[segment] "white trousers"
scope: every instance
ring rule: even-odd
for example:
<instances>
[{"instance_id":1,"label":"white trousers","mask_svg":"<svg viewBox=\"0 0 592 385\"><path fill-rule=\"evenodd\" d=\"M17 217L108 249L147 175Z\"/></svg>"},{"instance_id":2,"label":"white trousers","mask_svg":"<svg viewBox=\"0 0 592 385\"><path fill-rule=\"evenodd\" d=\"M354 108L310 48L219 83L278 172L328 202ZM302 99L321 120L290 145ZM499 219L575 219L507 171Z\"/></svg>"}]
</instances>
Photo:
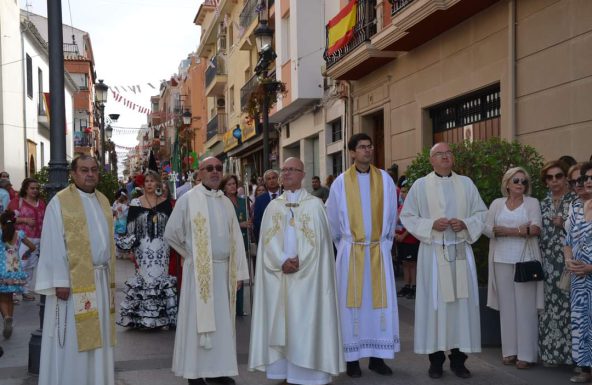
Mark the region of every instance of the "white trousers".
<instances>
[{"instance_id":1,"label":"white trousers","mask_svg":"<svg viewBox=\"0 0 592 385\"><path fill-rule=\"evenodd\" d=\"M518 360L529 362L537 362L538 356L537 352L538 346L538 314L536 306L536 282L528 282L518 283L514 282L514 265L506 263L494 263L495 282L499 300L502 346L502 356L506 357L516 355Z\"/></svg>"},{"instance_id":2,"label":"white trousers","mask_svg":"<svg viewBox=\"0 0 592 385\"><path fill-rule=\"evenodd\" d=\"M284 359L280 359L267 366L266 370L267 378L277 380L287 380L287 382L292 384L313 385L324 385L331 382L331 378L330 374L320 371L301 367L293 364Z\"/></svg>"}]
</instances>

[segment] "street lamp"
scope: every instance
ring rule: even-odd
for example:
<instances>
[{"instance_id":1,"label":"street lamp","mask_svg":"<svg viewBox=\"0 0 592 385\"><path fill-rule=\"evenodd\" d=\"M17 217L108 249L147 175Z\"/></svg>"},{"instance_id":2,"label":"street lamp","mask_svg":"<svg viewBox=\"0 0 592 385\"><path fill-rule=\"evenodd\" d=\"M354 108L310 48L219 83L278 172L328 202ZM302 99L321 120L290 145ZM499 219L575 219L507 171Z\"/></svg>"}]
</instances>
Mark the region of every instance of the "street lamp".
<instances>
[{"instance_id":1,"label":"street lamp","mask_svg":"<svg viewBox=\"0 0 592 385\"><path fill-rule=\"evenodd\" d=\"M259 60L255 68L255 72L258 76L261 84L265 87L262 105L263 153L263 171L269 170L269 97L268 93L270 92L269 87L268 71L270 64L274 61L277 56L272 47L273 35L273 30L269 25L269 10L267 4L267 0L260 0L259 7L258 25L254 32L259 53Z\"/></svg>"},{"instance_id":2,"label":"street lamp","mask_svg":"<svg viewBox=\"0 0 592 385\"><path fill-rule=\"evenodd\" d=\"M190 112L187 110L182 114L183 123L186 127L187 126L191 124L191 119L192 117L191 112Z\"/></svg>"},{"instance_id":3,"label":"street lamp","mask_svg":"<svg viewBox=\"0 0 592 385\"><path fill-rule=\"evenodd\" d=\"M188 160L190 159L189 142L190 129L189 127L191 123L192 117L192 113L188 110L186 110L182 115L182 121L184 126L185 145L186 151L186 155L185 159L187 164L187 171L191 169L192 164L193 163Z\"/></svg>"},{"instance_id":4,"label":"street lamp","mask_svg":"<svg viewBox=\"0 0 592 385\"><path fill-rule=\"evenodd\" d=\"M101 163L104 171L105 165L105 117L104 113L105 105L107 101L108 93L108 85L104 84L102 79L99 79L99 82L95 84L95 102L100 112L100 119L101 141Z\"/></svg>"}]
</instances>

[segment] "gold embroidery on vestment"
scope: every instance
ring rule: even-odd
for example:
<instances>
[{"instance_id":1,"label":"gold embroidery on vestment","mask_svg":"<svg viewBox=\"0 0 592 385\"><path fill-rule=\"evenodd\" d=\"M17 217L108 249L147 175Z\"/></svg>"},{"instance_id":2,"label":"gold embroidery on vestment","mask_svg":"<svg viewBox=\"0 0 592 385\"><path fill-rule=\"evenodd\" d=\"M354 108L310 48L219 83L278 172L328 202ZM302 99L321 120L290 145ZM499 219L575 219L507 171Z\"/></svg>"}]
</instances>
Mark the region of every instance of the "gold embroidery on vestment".
<instances>
[{"instance_id":1,"label":"gold embroidery on vestment","mask_svg":"<svg viewBox=\"0 0 592 385\"><path fill-rule=\"evenodd\" d=\"M306 239L308 240L312 247L315 247L315 235L313 230L308 225L311 220L309 215L307 214L303 214L300 218L302 225L300 229L303 233Z\"/></svg>"},{"instance_id":2,"label":"gold embroidery on vestment","mask_svg":"<svg viewBox=\"0 0 592 385\"><path fill-rule=\"evenodd\" d=\"M280 229L281 229L282 213L278 212L276 212L272 217L273 226L269 229L267 231L264 238L264 245L268 245L271 240L275 235L279 233Z\"/></svg>"},{"instance_id":3,"label":"gold embroidery on vestment","mask_svg":"<svg viewBox=\"0 0 592 385\"><path fill-rule=\"evenodd\" d=\"M196 267L198 276L199 294L205 304L207 302L211 295L210 290L210 284L211 274L209 250L209 240L206 219L202 214L198 213L194 220L194 232L193 236L195 240L197 247Z\"/></svg>"}]
</instances>

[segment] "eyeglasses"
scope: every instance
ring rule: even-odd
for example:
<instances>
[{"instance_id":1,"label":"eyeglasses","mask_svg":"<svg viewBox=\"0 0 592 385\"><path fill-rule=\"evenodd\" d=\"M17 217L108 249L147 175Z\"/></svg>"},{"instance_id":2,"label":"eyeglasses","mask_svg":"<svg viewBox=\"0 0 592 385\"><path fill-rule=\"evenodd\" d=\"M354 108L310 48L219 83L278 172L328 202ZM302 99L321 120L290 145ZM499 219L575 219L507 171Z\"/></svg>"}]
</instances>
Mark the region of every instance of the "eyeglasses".
<instances>
[{"instance_id":1,"label":"eyeglasses","mask_svg":"<svg viewBox=\"0 0 592 385\"><path fill-rule=\"evenodd\" d=\"M360 145L356 146L356 150L363 150L361 151L368 150L373 150L374 148L375 147L371 144L367 145Z\"/></svg>"},{"instance_id":2,"label":"eyeglasses","mask_svg":"<svg viewBox=\"0 0 592 385\"><path fill-rule=\"evenodd\" d=\"M283 173L287 173L298 172L302 172L303 170L295 168L291 168L291 167L289 168L283 168L280 170L282 174Z\"/></svg>"},{"instance_id":3,"label":"eyeglasses","mask_svg":"<svg viewBox=\"0 0 592 385\"><path fill-rule=\"evenodd\" d=\"M432 156L439 158L448 157L450 157L454 154L450 151L447 151L443 152L435 152Z\"/></svg>"},{"instance_id":4,"label":"eyeglasses","mask_svg":"<svg viewBox=\"0 0 592 385\"><path fill-rule=\"evenodd\" d=\"M516 177L512 178L512 183L515 184L522 184L523 186L527 186L529 182L528 179Z\"/></svg>"},{"instance_id":5,"label":"eyeglasses","mask_svg":"<svg viewBox=\"0 0 592 385\"><path fill-rule=\"evenodd\" d=\"M572 188L578 186L580 186L584 183L580 183L579 177L578 179L572 179L568 181L569 184Z\"/></svg>"},{"instance_id":6,"label":"eyeglasses","mask_svg":"<svg viewBox=\"0 0 592 385\"><path fill-rule=\"evenodd\" d=\"M215 165L217 166L212 165L208 165L204 167L199 170L205 170L208 172L212 172L215 170L219 172L222 172L223 170L223 166L221 165Z\"/></svg>"},{"instance_id":7,"label":"eyeglasses","mask_svg":"<svg viewBox=\"0 0 592 385\"><path fill-rule=\"evenodd\" d=\"M557 180L563 179L565 176L565 174L561 172L558 173L553 175L554 174L549 174L545 175L545 179L546 181L550 181L554 179Z\"/></svg>"}]
</instances>

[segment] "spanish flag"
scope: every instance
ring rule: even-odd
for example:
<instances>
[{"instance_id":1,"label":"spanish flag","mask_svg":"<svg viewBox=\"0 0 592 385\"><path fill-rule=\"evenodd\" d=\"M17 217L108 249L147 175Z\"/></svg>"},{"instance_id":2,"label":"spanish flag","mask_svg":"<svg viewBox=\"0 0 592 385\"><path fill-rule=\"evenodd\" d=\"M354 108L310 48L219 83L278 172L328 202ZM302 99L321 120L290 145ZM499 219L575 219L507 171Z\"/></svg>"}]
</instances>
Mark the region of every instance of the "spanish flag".
<instances>
[{"instance_id":1,"label":"spanish flag","mask_svg":"<svg viewBox=\"0 0 592 385\"><path fill-rule=\"evenodd\" d=\"M331 55L351 41L356 23L357 17L357 6L358 0L351 0L334 18L330 20L327 26L328 32L328 40L327 55Z\"/></svg>"}]
</instances>

